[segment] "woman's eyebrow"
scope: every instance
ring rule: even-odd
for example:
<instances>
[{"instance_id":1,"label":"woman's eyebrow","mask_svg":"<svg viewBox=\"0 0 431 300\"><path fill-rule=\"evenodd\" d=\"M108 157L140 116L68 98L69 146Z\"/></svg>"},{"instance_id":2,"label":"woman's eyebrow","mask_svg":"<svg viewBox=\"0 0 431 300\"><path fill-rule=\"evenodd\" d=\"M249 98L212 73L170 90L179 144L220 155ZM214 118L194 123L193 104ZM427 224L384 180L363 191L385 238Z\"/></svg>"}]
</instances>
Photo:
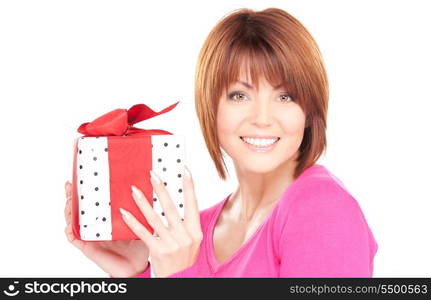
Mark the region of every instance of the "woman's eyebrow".
<instances>
[{"instance_id":1,"label":"woman's eyebrow","mask_svg":"<svg viewBox=\"0 0 431 300\"><path fill-rule=\"evenodd\" d=\"M240 81L236 81L239 83L250 89L254 89L253 86L245 82ZM283 83L279 85L275 87L274 86L274 90L276 90L284 86L284 83Z\"/></svg>"},{"instance_id":2,"label":"woman's eyebrow","mask_svg":"<svg viewBox=\"0 0 431 300\"><path fill-rule=\"evenodd\" d=\"M239 83L250 89L253 89L253 87L249 84L245 82L240 81L236 81Z\"/></svg>"}]
</instances>

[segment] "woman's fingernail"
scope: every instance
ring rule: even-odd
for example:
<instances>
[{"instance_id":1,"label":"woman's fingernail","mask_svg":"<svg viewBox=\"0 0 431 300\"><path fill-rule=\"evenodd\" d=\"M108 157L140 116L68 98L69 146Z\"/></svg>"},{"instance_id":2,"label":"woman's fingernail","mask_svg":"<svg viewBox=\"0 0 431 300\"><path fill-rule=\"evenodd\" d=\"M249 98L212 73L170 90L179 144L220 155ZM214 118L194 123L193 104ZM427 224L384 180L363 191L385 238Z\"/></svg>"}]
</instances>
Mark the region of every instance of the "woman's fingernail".
<instances>
[{"instance_id":1,"label":"woman's fingernail","mask_svg":"<svg viewBox=\"0 0 431 300\"><path fill-rule=\"evenodd\" d=\"M138 189L133 185L131 186L133 197L134 195L135 199L139 199L140 194L139 193Z\"/></svg>"},{"instance_id":2,"label":"woman's fingernail","mask_svg":"<svg viewBox=\"0 0 431 300\"><path fill-rule=\"evenodd\" d=\"M151 170L150 169L151 180L153 184L159 184L161 182L157 175Z\"/></svg>"},{"instance_id":3,"label":"woman's fingernail","mask_svg":"<svg viewBox=\"0 0 431 300\"><path fill-rule=\"evenodd\" d=\"M119 209L122 214L126 219L130 219L130 217L127 211L121 208L119 208Z\"/></svg>"},{"instance_id":4,"label":"woman's fingernail","mask_svg":"<svg viewBox=\"0 0 431 300\"><path fill-rule=\"evenodd\" d=\"M184 164L183 169L183 173L186 179L190 180L191 179L191 175L190 172L186 166Z\"/></svg>"}]
</instances>

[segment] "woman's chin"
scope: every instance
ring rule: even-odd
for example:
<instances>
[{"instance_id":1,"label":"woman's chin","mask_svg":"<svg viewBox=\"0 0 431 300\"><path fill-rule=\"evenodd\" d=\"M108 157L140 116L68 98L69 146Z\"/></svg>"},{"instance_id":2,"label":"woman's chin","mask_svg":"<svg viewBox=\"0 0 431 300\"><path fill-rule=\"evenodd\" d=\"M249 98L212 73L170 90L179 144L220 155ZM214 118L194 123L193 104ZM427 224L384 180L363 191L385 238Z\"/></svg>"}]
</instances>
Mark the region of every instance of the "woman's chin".
<instances>
[{"instance_id":1,"label":"woman's chin","mask_svg":"<svg viewBox=\"0 0 431 300\"><path fill-rule=\"evenodd\" d=\"M277 166L271 163L265 162L266 161L262 161L256 162L250 161L245 164L244 163L241 169L248 173L252 173L261 174L270 173L270 172L275 170Z\"/></svg>"}]
</instances>

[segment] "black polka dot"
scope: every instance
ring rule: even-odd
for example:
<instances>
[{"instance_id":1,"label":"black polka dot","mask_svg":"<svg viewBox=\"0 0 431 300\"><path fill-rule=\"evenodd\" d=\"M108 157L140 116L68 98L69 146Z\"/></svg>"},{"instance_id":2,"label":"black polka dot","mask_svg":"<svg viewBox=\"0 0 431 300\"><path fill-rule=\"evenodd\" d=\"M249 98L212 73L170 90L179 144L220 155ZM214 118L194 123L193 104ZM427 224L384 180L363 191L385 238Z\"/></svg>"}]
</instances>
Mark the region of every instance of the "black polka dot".
<instances>
[{"instance_id":1,"label":"black polka dot","mask_svg":"<svg viewBox=\"0 0 431 300\"><path fill-rule=\"evenodd\" d=\"M96 237L99 237L101 235L98 233L97 232Z\"/></svg>"},{"instance_id":2,"label":"black polka dot","mask_svg":"<svg viewBox=\"0 0 431 300\"><path fill-rule=\"evenodd\" d=\"M153 148L153 143L152 146Z\"/></svg>"},{"instance_id":3,"label":"black polka dot","mask_svg":"<svg viewBox=\"0 0 431 300\"><path fill-rule=\"evenodd\" d=\"M88 227L86 226L88 225L84 225L84 228Z\"/></svg>"},{"instance_id":4,"label":"black polka dot","mask_svg":"<svg viewBox=\"0 0 431 300\"><path fill-rule=\"evenodd\" d=\"M160 158L158 158L158 162L161 162L163 160Z\"/></svg>"},{"instance_id":5,"label":"black polka dot","mask_svg":"<svg viewBox=\"0 0 431 300\"><path fill-rule=\"evenodd\" d=\"M178 174L178 178L181 178L182 176L182 174Z\"/></svg>"},{"instance_id":6,"label":"black polka dot","mask_svg":"<svg viewBox=\"0 0 431 300\"><path fill-rule=\"evenodd\" d=\"M95 220L98 220L98 218L97 216Z\"/></svg>"},{"instance_id":7,"label":"black polka dot","mask_svg":"<svg viewBox=\"0 0 431 300\"><path fill-rule=\"evenodd\" d=\"M179 159L177 159L177 163L180 163L182 161Z\"/></svg>"},{"instance_id":8,"label":"black polka dot","mask_svg":"<svg viewBox=\"0 0 431 300\"><path fill-rule=\"evenodd\" d=\"M91 151L94 152L94 149L92 147Z\"/></svg>"},{"instance_id":9,"label":"black polka dot","mask_svg":"<svg viewBox=\"0 0 431 300\"><path fill-rule=\"evenodd\" d=\"M103 216L102 221L106 221L106 218L104 217Z\"/></svg>"},{"instance_id":10,"label":"black polka dot","mask_svg":"<svg viewBox=\"0 0 431 300\"><path fill-rule=\"evenodd\" d=\"M164 216L165 215L164 212L161 212L161 215Z\"/></svg>"},{"instance_id":11,"label":"black polka dot","mask_svg":"<svg viewBox=\"0 0 431 300\"><path fill-rule=\"evenodd\" d=\"M180 193L182 193L182 189L181 188L177 191Z\"/></svg>"},{"instance_id":12,"label":"black polka dot","mask_svg":"<svg viewBox=\"0 0 431 300\"><path fill-rule=\"evenodd\" d=\"M166 148L168 145L168 143L165 142L164 145Z\"/></svg>"},{"instance_id":13,"label":"black polka dot","mask_svg":"<svg viewBox=\"0 0 431 300\"><path fill-rule=\"evenodd\" d=\"M94 172L94 176L97 176L98 174L98 172Z\"/></svg>"},{"instance_id":14,"label":"black polka dot","mask_svg":"<svg viewBox=\"0 0 431 300\"><path fill-rule=\"evenodd\" d=\"M157 200L157 198L153 198L153 201L156 202Z\"/></svg>"},{"instance_id":15,"label":"black polka dot","mask_svg":"<svg viewBox=\"0 0 431 300\"><path fill-rule=\"evenodd\" d=\"M107 152L108 150L108 148L105 148L104 151Z\"/></svg>"},{"instance_id":16,"label":"black polka dot","mask_svg":"<svg viewBox=\"0 0 431 300\"><path fill-rule=\"evenodd\" d=\"M93 157L93 160L96 161L97 159L97 157Z\"/></svg>"},{"instance_id":17,"label":"black polka dot","mask_svg":"<svg viewBox=\"0 0 431 300\"><path fill-rule=\"evenodd\" d=\"M78 167L81 169L84 167L81 165Z\"/></svg>"},{"instance_id":18,"label":"black polka dot","mask_svg":"<svg viewBox=\"0 0 431 300\"><path fill-rule=\"evenodd\" d=\"M181 204L180 202L179 207L182 208L183 206L182 202Z\"/></svg>"},{"instance_id":19,"label":"black polka dot","mask_svg":"<svg viewBox=\"0 0 431 300\"><path fill-rule=\"evenodd\" d=\"M111 205L111 202L107 203L110 205Z\"/></svg>"},{"instance_id":20,"label":"black polka dot","mask_svg":"<svg viewBox=\"0 0 431 300\"><path fill-rule=\"evenodd\" d=\"M96 202L95 205L98 206L99 206L99 202Z\"/></svg>"},{"instance_id":21,"label":"black polka dot","mask_svg":"<svg viewBox=\"0 0 431 300\"><path fill-rule=\"evenodd\" d=\"M182 221L184 221L184 218L181 218Z\"/></svg>"},{"instance_id":22,"label":"black polka dot","mask_svg":"<svg viewBox=\"0 0 431 300\"><path fill-rule=\"evenodd\" d=\"M86 214L85 213L82 209L81 214L82 215Z\"/></svg>"},{"instance_id":23,"label":"black polka dot","mask_svg":"<svg viewBox=\"0 0 431 300\"><path fill-rule=\"evenodd\" d=\"M167 186L167 184L168 183L164 182L164 185Z\"/></svg>"},{"instance_id":24,"label":"black polka dot","mask_svg":"<svg viewBox=\"0 0 431 300\"><path fill-rule=\"evenodd\" d=\"M179 148L181 146L178 144L177 143L176 148Z\"/></svg>"},{"instance_id":25,"label":"black polka dot","mask_svg":"<svg viewBox=\"0 0 431 300\"><path fill-rule=\"evenodd\" d=\"M84 199L84 197L85 196L81 195L81 199Z\"/></svg>"},{"instance_id":26,"label":"black polka dot","mask_svg":"<svg viewBox=\"0 0 431 300\"><path fill-rule=\"evenodd\" d=\"M80 180L80 184L83 184L83 180Z\"/></svg>"},{"instance_id":27,"label":"black polka dot","mask_svg":"<svg viewBox=\"0 0 431 300\"><path fill-rule=\"evenodd\" d=\"M95 187L95 191L98 191L100 189L97 187Z\"/></svg>"},{"instance_id":28,"label":"black polka dot","mask_svg":"<svg viewBox=\"0 0 431 300\"><path fill-rule=\"evenodd\" d=\"M166 171L166 168L164 166L163 171Z\"/></svg>"},{"instance_id":29,"label":"black polka dot","mask_svg":"<svg viewBox=\"0 0 431 300\"><path fill-rule=\"evenodd\" d=\"M79 150L79 154L82 154L82 150Z\"/></svg>"}]
</instances>

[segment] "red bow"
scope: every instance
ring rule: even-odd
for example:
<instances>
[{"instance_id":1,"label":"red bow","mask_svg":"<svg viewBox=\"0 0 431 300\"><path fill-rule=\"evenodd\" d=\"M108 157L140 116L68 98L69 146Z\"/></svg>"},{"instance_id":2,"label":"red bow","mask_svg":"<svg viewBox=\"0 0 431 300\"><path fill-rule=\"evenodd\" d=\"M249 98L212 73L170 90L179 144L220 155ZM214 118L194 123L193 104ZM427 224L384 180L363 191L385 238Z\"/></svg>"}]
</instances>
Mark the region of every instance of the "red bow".
<instances>
[{"instance_id":1,"label":"red bow","mask_svg":"<svg viewBox=\"0 0 431 300\"><path fill-rule=\"evenodd\" d=\"M129 109L116 109L99 117L93 121L84 123L79 126L78 132L87 136L112 136L145 135L168 134L172 134L170 132L158 129L143 129L131 126L142 121L170 111L179 103L179 101L158 112L153 111L151 108L144 104L138 104L133 106Z\"/></svg>"}]
</instances>

